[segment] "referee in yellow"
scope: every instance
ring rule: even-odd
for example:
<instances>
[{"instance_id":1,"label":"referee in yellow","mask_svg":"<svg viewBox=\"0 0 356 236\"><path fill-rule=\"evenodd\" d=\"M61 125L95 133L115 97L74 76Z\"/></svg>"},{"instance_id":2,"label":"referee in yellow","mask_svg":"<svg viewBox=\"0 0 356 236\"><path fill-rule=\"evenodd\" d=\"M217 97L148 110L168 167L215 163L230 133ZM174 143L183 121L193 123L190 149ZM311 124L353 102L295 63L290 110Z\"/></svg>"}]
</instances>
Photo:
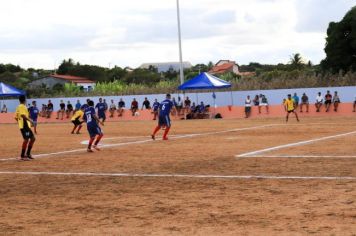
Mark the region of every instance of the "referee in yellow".
<instances>
[{"instance_id":1,"label":"referee in yellow","mask_svg":"<svg viewBox=\"0 0 356 236\"><path fill-rule=\"evenodd\" d=\"M18 123L19 127L20 130L24 140L22 145L21 156L21 160L28 161L26 160L34 159L31 155L31 151L34 143L35 141L35 137L30 127L33 122L29 117L29 113L27 108L26 105L26 97L22 94L19 98L20 105L16 108L15 117L14 116L15 119Z\"/></svg>"},{"instance_id":2,"label":"referee in yellow","mask_svg":"<svg viewBox=\"0 0 356 236\"><path fill-rule=\"evenodd\" d=\"M295 110L295 101L292 99L291 94L288 94L288 98L285 100L284 105L286 109L287 113L286 118L286 122L288 122L289 115L290 113L294 113L297 120L299 123L299 119L297 114Z\"/></svg>"}]
</instances>

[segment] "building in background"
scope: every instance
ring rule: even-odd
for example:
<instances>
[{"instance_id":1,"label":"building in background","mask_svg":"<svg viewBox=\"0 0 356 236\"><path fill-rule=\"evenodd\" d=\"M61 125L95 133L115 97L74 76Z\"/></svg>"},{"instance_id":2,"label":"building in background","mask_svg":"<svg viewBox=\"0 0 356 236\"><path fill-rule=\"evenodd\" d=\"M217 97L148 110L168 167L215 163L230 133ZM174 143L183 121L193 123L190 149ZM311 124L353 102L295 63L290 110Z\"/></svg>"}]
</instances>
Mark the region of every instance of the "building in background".
<instances>
[{"instance_id":1,"label":"building in background","mask_svg":"<svg viewBox=\"0 0 356 236\"><path fill-rule=\"evenodd\" d=\"M239 68L235 61L225 60L219 60L212 68L209 72L211 74L217 75L226 73L231 72L237 74L239 74Z\"/></svg>"},{"instance_id":2,"label":"building in background","mask_svg":"<svg viewBox=\"0 0 356 236\"><path fill-rule=\"evenodd\" d=\"M159 73L163 72L174 71L178 72L180 69L180 63L178 62L165 62L161 63L146 63L142 64L139 68L143 69L147 69L156 68ZM186 69L190 69L192 66L193 65L189 62L183 62L183 68Z\"/></svg>"},{"instance_id":3,"label":"building in background","mask_svg":"<svg viewBox=\"0 0 356 236\"><path fill-rule=\"evenodd\" d=\"M34 81L28 84L29 88L44 87L44 86L49 89L53 89L53 87L57 85L61 85L63 86L67 83L72 83L80 87L85 91L89 91L93 90L95 86L95 82L84 77L80 77L68 75L62 75L52 74L54 75L49 75L40 79Z\"/></svg>"}]
</instances>

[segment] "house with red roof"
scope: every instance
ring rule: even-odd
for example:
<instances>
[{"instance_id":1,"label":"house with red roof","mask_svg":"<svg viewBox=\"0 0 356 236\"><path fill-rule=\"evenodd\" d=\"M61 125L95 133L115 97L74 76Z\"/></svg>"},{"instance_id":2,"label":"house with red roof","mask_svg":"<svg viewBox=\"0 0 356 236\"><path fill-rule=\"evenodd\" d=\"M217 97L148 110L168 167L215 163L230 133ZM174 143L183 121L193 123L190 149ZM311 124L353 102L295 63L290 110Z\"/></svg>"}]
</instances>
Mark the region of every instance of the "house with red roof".
<instances>
[{"instance_id":1,"label":"house with red roof","mask_svg":"<svg viewBox=\"0 0 356 236\"><path fill-rule=\"evenodd\" d=\"M91 91L95 86L95 82L84 77L73 76L69 75L63 75L53 74L34 81L28 84L29 88L43 87L45 86L46 88L51 89L58 84L64 86L64 84L68 83L72 83L79 87L83 88L84 91Z\"/></svg>"},{"instance_id":2,"label":"house with red roof","mask_svg":"<svg viewBox=\"0 0 356 236\"><path fill-rule=\"evenodd\" d=\"M209 72L210 74L214 74L217 75L226 73L231 72L237 74L239 74L239 68L235 61L225 60L219 60L215 65Z\"/></svg>"}]
</instances>

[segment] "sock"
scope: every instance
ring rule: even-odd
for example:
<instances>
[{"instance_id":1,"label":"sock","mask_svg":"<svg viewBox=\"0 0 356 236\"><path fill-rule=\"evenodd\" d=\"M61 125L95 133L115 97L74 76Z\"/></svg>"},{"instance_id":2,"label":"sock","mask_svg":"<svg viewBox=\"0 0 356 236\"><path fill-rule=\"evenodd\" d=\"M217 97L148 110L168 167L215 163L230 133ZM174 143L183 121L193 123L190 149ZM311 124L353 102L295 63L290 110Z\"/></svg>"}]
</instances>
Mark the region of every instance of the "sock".
<instances>
[{"instance_id":1,"label":"sock","mask_svg":"<svg viewBox=\"0 0 356 236\"><path fill-rule=\"evenodd\" d=\"M103 136L103 134L102 134L98 136L97 136L96 140L94 144L96 146L97 146Z\"/></svg>"},{"instance_id":2,"label":"sock","mask_svg":"<svg viewBox=\"0 0 356 236\"><path fill-rule=\"evenodd\" d=\"M159 131L161 127L158 125L155 129L153 133L154 137L155 135L158 131Z\"/></svg>"},{"instance_id":3,"label":"sock","mask_svg":"<svg viewBox=\"0 0 356 236\"><path fill-rule=\"evenodd\" d=\"M22 146L21 157L24 157L25 155L26 150L28 142L28 140L24 140Z\"/></svg>"},{"instance_id":4,"label":"sock","mask_svg":"<svg viewBox=\"0 0 356 236\"><path fill-rule=\"evenodd\" d=\"M166 127L165 131L164 132L163 138L167 138L167 135L170 129L170 127Z\"/></svg>"},{"instance_id":5,"label":"sock","mask_svg":"<svg viewBox=\"0 0 356 236\"><path fill-rule=\"evenodd\" d=\"M90 138L88 146L88 149L91 149L92 144L94 141L95 137L91 138Z\"/></svg>"},{"instance_id":6,"label":"sock","mask_svg":"<svg viewBox=\"0 0 356 236\"><path fill-rule=\"evenodd\" d=\"M80 130L81 130L82 126L83 125L79 125L79 127L77 131L78 134Z\"/></svg>"},{"instance_id":7,"label":"sock","mask_svg":"<svg viewBox=\"0 0 356 236\"><path fill-rule=\"evenodd\" d=\"M30 154L31 156L31 152L34 142L34 141L30 141L28 145L27 152L28 157Z\"/></svg>"}]
</instances>

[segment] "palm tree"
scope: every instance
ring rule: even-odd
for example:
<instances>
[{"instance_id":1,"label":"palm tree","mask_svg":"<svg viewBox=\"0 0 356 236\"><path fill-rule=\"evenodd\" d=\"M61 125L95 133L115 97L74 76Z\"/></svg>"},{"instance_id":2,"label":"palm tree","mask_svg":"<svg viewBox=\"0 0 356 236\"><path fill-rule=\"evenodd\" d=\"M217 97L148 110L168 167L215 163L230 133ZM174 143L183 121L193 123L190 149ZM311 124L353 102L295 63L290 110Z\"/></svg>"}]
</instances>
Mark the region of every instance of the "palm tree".
<instances>
[{"instance_id":1,"label":"palm tree","mask_svg":"<svg viewBox=\"0 0 356 236\"><path fill-rule=\"evenodd\" d=\"M294 54L290 57L290 63L293 68L298 69L302 68L304 65L303 59L302 58L300 54L298 53Z\"/></svg>"}]
</instances>

